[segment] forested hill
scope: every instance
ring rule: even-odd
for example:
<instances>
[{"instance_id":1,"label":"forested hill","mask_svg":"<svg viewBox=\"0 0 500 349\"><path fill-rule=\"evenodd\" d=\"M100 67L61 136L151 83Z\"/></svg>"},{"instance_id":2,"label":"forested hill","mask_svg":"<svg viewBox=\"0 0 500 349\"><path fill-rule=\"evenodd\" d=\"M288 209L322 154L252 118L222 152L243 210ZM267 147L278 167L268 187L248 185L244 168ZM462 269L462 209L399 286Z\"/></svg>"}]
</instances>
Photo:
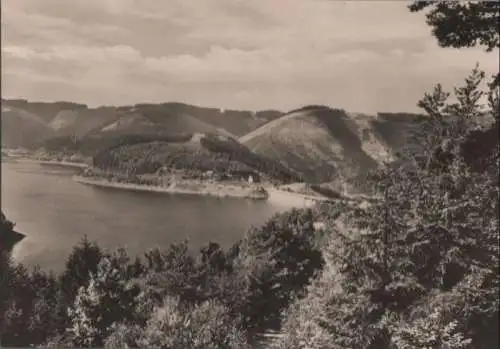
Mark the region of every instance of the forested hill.
<instances>
[{"instance_id":1,"label":"forested hill","mask_svg":"<svg viewBox=\"0 0 500 349\"><path fill-rule=\"evenodd\" d=\"M302 180L299 174L290 170L280 162L262 155L255 154L246 147L232 138L210 134L196 134L190 137L173 139L159 138L154 141L146 139L137 139L128 143L110 147L94 155L94 166L103 169L137 174L154 173L163 168L172 168L201 173L211 171L221 175L233 173L255 173L265 177L269 180L284 183L296 182Z\"/></svg>"},{"instance_id":2,"label":"forested hill","mask_svg":"<svg viewBox=\"0 0 500 349\"><path fill-rule=\"evenodd\" d=\"M427 118L423 115L404 113L393 113L361 114L319 105L306 106L286 113L267 111L253 113L197 107L180 103L142 104L131 106L89 108L84 105L69 103L36 103L20 100L4 100L2 112L2 145L8 147L24 146L33 149L42 148L51 153L76 154L95 158L98 166L134 169L139 172L156 170L161 167L172 165L172 156L177 156L175 162L185 167L193 166L200 171L215 169L240 167L259 172L265 176L284 183L301 181L316 185L325 185L336 192L368 193L369 189L364 185L367 173L393 161L401 154L411 150L418 153L423 142L421 125ZM197 137L203 141L192 142Z\"/></svg>"},{"instance_id":3,"label":"forested hill","mask_svg":"<svg viewBox=\"0 0 500 349\"><path fill-rule=\"evenodd\" d=\"M33 142L44 140L47 136L41 132L32 134L29 140L17 137L18 134L24 134L26 129L34 128L33 123L41 124L49 131L58 136L70 136L80 139L88 135L118 129L126 133L132 130L136 133L142 133L154 128L164 128L169 129L171 133L183 133L206 132L210 130L237 136L241 136L280 116L282 112L273 110L255 111L244 111L201 107L175 102L155 104L139 104L127 106L104 106L90 109L87 105L68 102L34 102L20 99L14 100L2 99L2 126L3 134L11 138L3 137L3 146L11 147L15 146L34 147Z\"/></svg>"}]
</instances>

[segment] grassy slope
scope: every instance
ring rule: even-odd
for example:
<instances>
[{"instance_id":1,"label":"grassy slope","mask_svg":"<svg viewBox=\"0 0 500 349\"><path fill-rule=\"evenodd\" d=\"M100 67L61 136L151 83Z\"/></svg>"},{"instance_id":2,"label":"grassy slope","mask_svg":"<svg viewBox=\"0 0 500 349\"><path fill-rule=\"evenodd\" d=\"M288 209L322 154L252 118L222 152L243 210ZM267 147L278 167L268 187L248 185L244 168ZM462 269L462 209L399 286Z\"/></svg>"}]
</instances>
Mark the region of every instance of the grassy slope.
<instances>
[{"instance_id":1,"label":"grassy slope","mask_svg":"<svg viewBox=\"0 0 500 349\"><path fill-rule=\"evenodd\" d=\"M310 106L289 112L280 118L268 123L244 136L239 138L240 141L258 154L266 154L301 174L309 183L326 183L328 188L338 191L343 189L352 192L368 190L362 184L368 171L377 168L381 163L394 161L396 153L401 151L410 144L409 139L410 135L418 126L421 116L413 114L397 113L380 113L376 115L355 114L320 106Z\"/></svg>"},{"instance_id":2,"label":"grassy slope","mask_svg":"<svg viewBox=\"0 0 500 349\"><path fill-rule=\"evenodd\" d=\"M2 105L9 106L24 110L36 115L37 115L47 123L50 123L60 111L65 110L76 110L85 109L88 107L85 105L76 103L68 102L33 102L25 100L20 99L14 100L6 100L2 99Z\"/></svg>"},{"instance_id":3,"label":"grassy slope","mask_svg":"<svg viewBox=\"0 0 500 349\"><path fill-rule=\"evenodd\" d=\"M24 100L3 100L3 106L13 107L36 116L41 119L54 130L54 137L67 136L74 136L81 138L91 131L117 118L116 108L112 107L102 107L90 109L85 105L68 102L55 102L51 103L41 102L32 102ZM17 131L22 132L22 128Z\"/></svg>"},{"instance_id":4,"label":"grassy slope","mask_svg":"<svg viewBox=\"0 0 500 349\"><path fill-rule=\"evenodd\" d=\"M185 133L211 133L222 134L227 136L234 137L230 132L198 119L191 115L181 110L171 110L161 105L140 105L140 106L125 108L127 107L120 108L122 118L135 118L138 120L148 129L150 125L157 125L158 128L163 128L172 134ZM128 132L133 131L137 133L142 129L140 125L133 125Z\"/></svg>"},{"instance_id":5,"label":"grassy slope","mask_svg":"<svg viewBox=\"0 0 500 349\"><path fill-rule=\"evenodd\" d=\"M120 116L115 107L99 107L101 108L91 109L67 110L60 111L52 121L51 126L58 130L59 135L75 136L80 139L84 137L88 134L103 127L108 124L117 120Z\"/></svg>"},{"instance_id":6,"label":"grassy slope","mask_svg":"<svg viewBox=\"0 0 500 349\"><path fill-rule=\"evenodd\" d=\"M364 151L362 143L353 129L353 125L348 125L348 116L343 110L335 110L324 107L309 107L290 112L281 118L269 123L241 138L240 141L259 154L267 154L275 159L280 161L303 175L309 182L327 182L339 177L349 177L356 176L360 172L377 167L377 162Z\"/></svg>"},{"instance_id":7,"label":"grassy slope","mask_svg":"<svg viewBox=\"0 0 500 349\"><path fill-rule=\"evenodd\" d=\"M45 121L38 116L24 110L6 106L2 106L1 121L1 136L2 146L11 148L20 147L34 147L37 142L55 136L55 133Z\"/></svg>"},{"instance_id":8,"label":"grassy slope","mask_svg":"<svg viewBox=\"0 0 500 349\"><path fill-rule=\"evenodd\" d=\"M152 118L160 117L156 121L161 122L165 116L173 116L177 115L188 116L210 125L216 128L223 129L232 134L239 136L243 135L257 128L265 123L278 117L283 113L271 110L267 111L260 111L253 115L250 111L224 110L213 108L198 107L181 103L165 103L163 104L141 104L134 106L142 113L147 114Z\"/></svg>"}]
</instances>

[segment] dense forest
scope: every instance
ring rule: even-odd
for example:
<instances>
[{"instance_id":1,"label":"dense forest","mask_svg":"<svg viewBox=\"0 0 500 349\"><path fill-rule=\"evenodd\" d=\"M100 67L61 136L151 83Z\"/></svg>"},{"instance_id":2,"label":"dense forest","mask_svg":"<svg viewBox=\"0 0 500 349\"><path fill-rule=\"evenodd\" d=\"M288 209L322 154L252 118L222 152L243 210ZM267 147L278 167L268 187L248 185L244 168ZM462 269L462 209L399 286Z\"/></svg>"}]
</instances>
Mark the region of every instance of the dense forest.
<instances>
[{"instance_id":1,"label":"dense forest","mask_svg":"<svg viewBox=\"0 0 500 349\"><path fill-rule=\"evenodd\" d=\"M210 134L205 134L197 141L190 142L180 138L176 141L159 137L155 139L149 138L126 138L121 143L103 149L93 156L93 166L103 170L117 171L121 173L146 174L152 174L164 167L189 171L200 175L206 171L212 171L220 175L240 173L252 174L254 178L260 173L271 181L276 181L280 183L288 183L302 180L301 176L278 162L261 155L257 155L233 139Z\"/></svg>"},{"instance_id":2,"label":"dense forest","mask_svg":"<svg viewBox=\"0 0 500 349\"><path fill-rule=\"evenodd\" d=\"M29 271L20 264L12 261L6 253L2 252L1 271L1 344L5 346L25 346L46 344L85 347L103 346L121 348L125 345L156 348L244 348L260 333L269 328L279 329L281 312L287 307L294 294L299 294L308 281L322 267L323 261L317 242L319 237L312 224L319 214L310 210L296 210L275 217L259 229L248 232L244 238L227 251L222 250L217 243L209 243L197 253L190 252L188 241L180 242L163 251L153 249L139 258L130 258L125 250L104 251L95 243L84 238L73 250L67 259L64 271L58 275L36 269ZM1 229L11 229L11 223L6 223Z\"/></svg>"}]
</instances>

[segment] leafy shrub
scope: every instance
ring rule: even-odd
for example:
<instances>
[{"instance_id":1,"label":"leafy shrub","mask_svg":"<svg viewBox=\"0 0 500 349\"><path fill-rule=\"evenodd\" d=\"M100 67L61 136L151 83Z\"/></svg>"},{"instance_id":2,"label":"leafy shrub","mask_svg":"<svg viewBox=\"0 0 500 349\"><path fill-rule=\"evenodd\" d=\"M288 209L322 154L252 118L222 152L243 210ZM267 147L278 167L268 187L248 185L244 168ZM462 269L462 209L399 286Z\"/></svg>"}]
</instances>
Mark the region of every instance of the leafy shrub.
<instances>
[{"instance_id":1,"label":"leafy shrub","mask_svg":"<svg viewBox=\"0 0 500 349\"><path fill-rule=\"evenodd\" d=\"M310 280L323 265L323 260L320 251L316 245L316 232L314 228L314 218L312 210L295 210L275 216L260 228L249 232L236 248L238 251L233 263L235 270L240 276L241 289L240 304L233 307L244 315L245 328L258 332L266 328L279 328L281 313L288 305L293 296L301 293Z\"/></svg>"},{"instance_id":2,"label":"leafy shrub","mask_svg":"<svg viewBox=\"0 0 500 349\"><path fill-rule=\"evenodd\" d=\"M234 326L234 322L226 308L216 302L208 301L189 309L184 310L178 300L174 298L166 298L163 305L154 311L144 330L140 335L137 343L139 347L150 348L167 348L218 349L248 348L243 332L238 328Z\"/></svg>"}]
</instances>

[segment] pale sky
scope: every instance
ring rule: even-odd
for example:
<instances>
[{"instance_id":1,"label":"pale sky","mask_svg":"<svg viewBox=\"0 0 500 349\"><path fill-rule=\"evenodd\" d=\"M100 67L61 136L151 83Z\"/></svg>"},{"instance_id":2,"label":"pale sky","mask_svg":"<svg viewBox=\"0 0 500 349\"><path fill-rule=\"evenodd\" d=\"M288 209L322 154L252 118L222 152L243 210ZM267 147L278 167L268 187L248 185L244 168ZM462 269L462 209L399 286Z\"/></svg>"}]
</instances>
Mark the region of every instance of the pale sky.
<instances>
[{"instance_id":1,"label":"pale sky","mask_svg":"<svg viewBox=\"0 0 500 349\"><path fill-rule=\"evenodd\" d=\"M477 62L489 73L498 71L498 53L484 53L480 48L456 50L439 48L422 14L410 13L405 1L260 0L2 0L2 92L4 98L22 98L41 101L63 100L85 103L91 106L177 101L204 106L257 110L262 109L278 109L284 111L310 104L322 104L359 112L394 111L417 111L416 102L439 81L447 88L460 83Z\"/></svg>"}]
</instances>

